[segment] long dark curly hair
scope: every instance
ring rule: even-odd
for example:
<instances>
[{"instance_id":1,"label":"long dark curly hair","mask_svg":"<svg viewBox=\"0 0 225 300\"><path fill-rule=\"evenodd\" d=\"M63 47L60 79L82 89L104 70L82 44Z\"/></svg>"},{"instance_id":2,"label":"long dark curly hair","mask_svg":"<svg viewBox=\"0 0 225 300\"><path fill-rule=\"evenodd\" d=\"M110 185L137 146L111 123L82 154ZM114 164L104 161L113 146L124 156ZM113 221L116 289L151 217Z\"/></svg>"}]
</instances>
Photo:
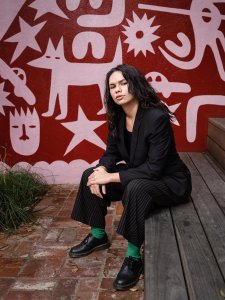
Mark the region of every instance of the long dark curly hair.
<instances>
[{"instance_id":1,"label":"long dark curly hair","mask_svg":"<svg viewBox=\"0 0 225 300\"><path fill-rule=\"evenodd\" d=\"M158 107L168 114L169 118L173 120L173 116L166 105L158 98L155 91L145 77L139 70L134 67L130 65L124 64L120 64L109 71L106 76L105 85L105 94L104 101L106 109L108 122L108 127L109 133L113 135L113 136L117 136L118 130L118 120L121 113L123 111L121 107L114 102L110 94L109 81L110 76L116 71L121 71L124 77L128 84L128 90L140 104L143 109L148 109L151 107Z\"/></svg>"}]
</instances>

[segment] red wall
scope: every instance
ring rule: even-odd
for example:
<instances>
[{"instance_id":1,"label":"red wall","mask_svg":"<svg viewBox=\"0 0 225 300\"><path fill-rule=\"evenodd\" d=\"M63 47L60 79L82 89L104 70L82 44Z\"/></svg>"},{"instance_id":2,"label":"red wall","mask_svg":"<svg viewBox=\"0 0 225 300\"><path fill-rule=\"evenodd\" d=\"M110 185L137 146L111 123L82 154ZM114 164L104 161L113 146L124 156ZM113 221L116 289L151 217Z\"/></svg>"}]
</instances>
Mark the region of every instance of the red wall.
<instances>
[{"instance_id":1,"label":"red wall","mask_svg":"<svg viewBox=\"0 0 225 300\"><path fill-rule=\"evenodd\" d=\"M0 126L1 155L3 159L6 152L5 163L10 166L19 165L31 165L40 172L48 176L49 180L61 183L68 182L78 182L81 172L90 165L94 165L104 151L107 134L107 128L102 100L105 73L113 66L120 63L132 64L140 69L156 89L160 98L174 111L177 121L173 126L178 151L204 151L206 147L207 121L208 117L225 117L225 52L225 3L215 3L211 0L194 0L190 1L170 0L138 0L81 0L45 1L3 0L0 4Z\"/></svg>"}]
</instances>

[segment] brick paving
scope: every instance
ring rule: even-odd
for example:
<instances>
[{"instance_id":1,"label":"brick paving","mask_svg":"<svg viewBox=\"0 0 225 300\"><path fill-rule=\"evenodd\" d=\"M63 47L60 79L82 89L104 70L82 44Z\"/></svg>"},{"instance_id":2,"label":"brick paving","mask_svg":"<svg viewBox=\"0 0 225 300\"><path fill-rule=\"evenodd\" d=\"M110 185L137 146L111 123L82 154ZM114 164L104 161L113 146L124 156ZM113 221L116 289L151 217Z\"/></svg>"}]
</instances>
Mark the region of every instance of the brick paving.
<instances>
[{"instance_id":1,"label":"brick paving","mask_svg":"<svg viewBox=\"0 0 225 300\"><path fill-rule=\"evenodd\" d=\"M116 228L118 224L122 210L121 202L114 203L108 209L108 214L106 218L106 230L112 243L109 249L100 251L93 253L86 257L75 259L69 258L68 252L71 247L83 240L83 239L91 229L87 226L70 219L70 215L74 202L77 191L77 186L65 185L55 185L36 207L39 211L37 221L31 225L21 226L17 234L8 237L0 232L0 300L31 300L35 299L56 300L67 300L71 299L80 300L139 299L144 299L143 284L143 277L138 283L133 290L123 292L115 291L112 285L114 279L123 261L127 245L127 242L120 236L116 234Z\"/></svg>"}]
</instances>

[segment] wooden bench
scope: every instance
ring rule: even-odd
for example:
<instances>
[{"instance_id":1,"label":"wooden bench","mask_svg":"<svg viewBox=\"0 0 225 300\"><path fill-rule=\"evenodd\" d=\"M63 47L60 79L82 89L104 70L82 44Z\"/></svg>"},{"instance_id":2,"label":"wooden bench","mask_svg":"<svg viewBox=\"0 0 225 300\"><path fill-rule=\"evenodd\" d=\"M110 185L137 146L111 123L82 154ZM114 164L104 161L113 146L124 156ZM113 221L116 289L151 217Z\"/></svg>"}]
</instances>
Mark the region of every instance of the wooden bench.
<instances>
[{"instance_id":1,"label":"wooden bench","mask_svg":"<svg viewBox=\"0 0 225 300\"><path fill-rule=\"evenodd\" d=\"M154 212L146 221L145 228L145 300L218 300L225 299L225 177L223 171L214 162L208 154L198 153L181 153L181 157L188 166L192 173L193 189L190 201L184 204Z\"/></svg>"}]
</instances>

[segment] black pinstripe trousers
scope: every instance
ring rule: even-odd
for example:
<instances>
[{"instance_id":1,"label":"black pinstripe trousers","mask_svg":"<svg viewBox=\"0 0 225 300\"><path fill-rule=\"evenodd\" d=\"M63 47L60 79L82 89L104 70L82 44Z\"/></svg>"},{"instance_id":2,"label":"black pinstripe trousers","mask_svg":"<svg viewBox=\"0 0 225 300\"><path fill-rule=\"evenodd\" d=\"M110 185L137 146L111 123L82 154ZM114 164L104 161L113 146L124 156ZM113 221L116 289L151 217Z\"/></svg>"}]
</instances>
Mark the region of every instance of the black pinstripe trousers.
<instances>
[{"instance_id":1,"label":"black pinstripe trousers","mask_svg":"<svg viewBox=\"0 0 225 300\"><path fill-rule=\"evenodd\" d=\"M107 206L109 206L112 201L122 200L124 209L117 229L117 233L122 235L130 242L139 247L141 246L144 240L144 228L145 220L150 211L159 206L169 206L181 202L181 200L173 194L165 184L164 182L159 180L137 179L130 181L125 187L120 183L110 183L106 185L106 195L104 195L103 199L91 193L89 187L86 186L89 175L93 172L93 168L89 168L83 173L73 210L71 215L72 219L97 228L105 228L105 217L107 213Z\"/></svg>"}]
</instances>

